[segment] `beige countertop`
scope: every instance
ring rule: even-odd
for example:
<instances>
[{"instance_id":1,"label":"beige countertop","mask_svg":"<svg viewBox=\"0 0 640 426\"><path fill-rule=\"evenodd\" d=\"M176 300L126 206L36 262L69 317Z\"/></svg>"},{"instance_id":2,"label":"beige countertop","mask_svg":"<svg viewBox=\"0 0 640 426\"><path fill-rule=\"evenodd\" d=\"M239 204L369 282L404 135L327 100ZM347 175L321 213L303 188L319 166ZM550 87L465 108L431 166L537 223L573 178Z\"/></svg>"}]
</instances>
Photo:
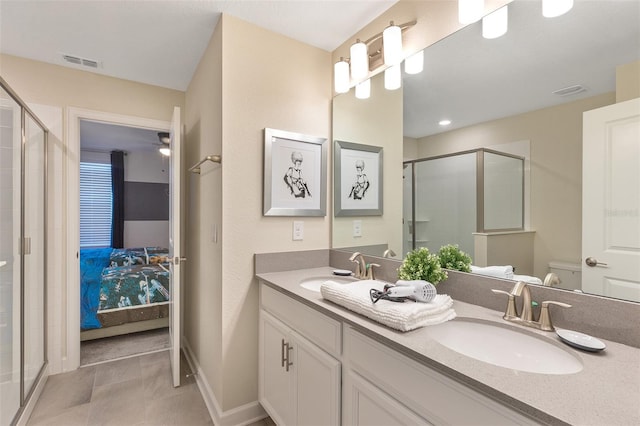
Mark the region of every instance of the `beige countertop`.
<instances>
[{"instance_id":1,"label":"beige countertop","mask_svg":"<svg viewBox=\"0 0 640 426\"><path fill-rule=\"evenodd\" d=\"M320 293L305 289L298 284L302 279L310 277L330 277L333 268L329 267L315 268L257 274L258 278L271 287L325 314L349 324L358 330L430 367L483 393L512 408L532 416L543 423L553 424L598 425L640 425L640 349L603 339L607 347L604 351L595 353L578 350L562 343L554 332L544 332L508 323L502 319L503 313L468 303L454 301L454 308L458 318L473 318L494 322L499 326L520 328L565 349L579 359L583 365L583 370L575 374L551 375L523 372L497 366L473 359L447 348L431 338L427 327L407 332L400 332L377 323L323 299Z\"/></svg>"}]
</instances>

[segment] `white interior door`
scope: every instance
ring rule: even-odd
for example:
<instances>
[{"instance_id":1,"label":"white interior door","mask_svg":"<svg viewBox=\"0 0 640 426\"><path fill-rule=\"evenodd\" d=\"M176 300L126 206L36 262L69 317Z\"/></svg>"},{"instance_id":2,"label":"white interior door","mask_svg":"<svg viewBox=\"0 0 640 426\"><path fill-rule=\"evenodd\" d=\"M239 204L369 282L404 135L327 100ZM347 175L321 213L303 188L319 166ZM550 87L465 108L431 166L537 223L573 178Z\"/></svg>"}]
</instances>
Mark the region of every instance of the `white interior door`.
<instances>
[{"instance_id":1,"label":"white interior door","mask_svg":"<svg viewBox=\"0 0 640 426\"><path fill-rule=\"evenodd\" d=\"M583 135L583 188L582 271L583 291L627 300L640 301L640 97L584 113Z\"/></svg>"},{"instance_id":2,"label":"white interior door","mask_svg":"<svg viewBox=\"0 0 640 426\"><path fill-rule=\"evenodd\" d=\"M170 229L169 242L169 249L171 258L170 281L169 327L171 344L170 351L172 378L174 387L180 386L180 353L182 332L181 311L181 263L185 260L182 256L181 249L181 217L180 213L181 197L181 150L182 146L181 133L180 108L175 106L171 123L170 134L170 206L169 225Z\"/></svg>"}]
</instances>

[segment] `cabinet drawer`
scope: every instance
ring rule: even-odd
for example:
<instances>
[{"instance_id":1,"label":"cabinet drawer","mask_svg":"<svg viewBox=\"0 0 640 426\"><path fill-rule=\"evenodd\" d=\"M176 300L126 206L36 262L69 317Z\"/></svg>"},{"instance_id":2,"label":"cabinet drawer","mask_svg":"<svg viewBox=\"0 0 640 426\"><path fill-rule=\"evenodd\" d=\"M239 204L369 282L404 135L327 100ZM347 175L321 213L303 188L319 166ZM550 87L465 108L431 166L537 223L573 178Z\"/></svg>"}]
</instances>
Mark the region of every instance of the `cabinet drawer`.
<instances>
[{"instance_id":1,"label":"cabinet drawer","mask_svg":"<svg viewBox=\"0 0 640 426\"><path fill-rule=\"evenodd\" d=\"M511 425L518 424L537 424L531 420L475 391L464 386L422 364L398 353L345 325L344 361L345 367L351 369L364 377L430 422L437 424Z\"/></svg>"},{"instance_id":2,"label":"cabinet drawer","mask_svg":"<svg viewBox=\"0 0 640 426\"><path fill-rule=\"evenodd\" d=\"M261 282L260 285L260 293L261 307L283 321L290 327L338 359L341 354L342 329L341 323L275 290Z\"/></svg>"}]
</instances>

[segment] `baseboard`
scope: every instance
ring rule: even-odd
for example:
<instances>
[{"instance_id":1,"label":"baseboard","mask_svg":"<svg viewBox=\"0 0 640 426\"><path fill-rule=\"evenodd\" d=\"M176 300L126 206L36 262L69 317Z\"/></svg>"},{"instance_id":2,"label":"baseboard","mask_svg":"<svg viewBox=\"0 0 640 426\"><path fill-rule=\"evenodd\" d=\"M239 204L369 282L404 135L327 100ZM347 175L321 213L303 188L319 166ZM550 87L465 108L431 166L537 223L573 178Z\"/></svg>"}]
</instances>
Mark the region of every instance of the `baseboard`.
<instances>
[{"instance_id":1,"label":"baseboard","mask_svg":"<svg viewBox=\"0 0 640 426\"><path fill-rule=\"evenodd\" d=\"M198 362L187 340L183 338L183 350L187 361L195 377L197 384L214 424L218 426L239 426L248 425L268 417L268 415L257 401L246 404L227 411L223 411L202 371Z\"/></svg>"}]
</instances>

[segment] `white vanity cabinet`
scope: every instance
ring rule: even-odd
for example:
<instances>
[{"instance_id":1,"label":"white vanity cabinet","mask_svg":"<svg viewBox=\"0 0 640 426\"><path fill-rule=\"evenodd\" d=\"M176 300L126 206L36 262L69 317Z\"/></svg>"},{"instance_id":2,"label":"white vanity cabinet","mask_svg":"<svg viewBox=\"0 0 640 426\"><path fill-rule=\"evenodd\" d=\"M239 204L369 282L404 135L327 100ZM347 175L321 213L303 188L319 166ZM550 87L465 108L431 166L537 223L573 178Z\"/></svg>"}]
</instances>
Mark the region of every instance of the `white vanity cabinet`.
<instances>
[{"instance_id":1,"label":"white vanity cabinet","mask_svg":"<svg viewBox=\"0 0 640 426\"><path fill-rule=\"evenodd\" d=\"M312 339L317 327L321 335L328 330L340 331L341 324L261 284L261 294L259 358L259 401L275 422L279 425L340 425L341 364L337 359L302 335L299 329L309 329ZM296 312L301 315L286 324L276 317L288 317Z\"/></svg>"},{"instance_id":2,"label":"white vanity cabinet","mask_svg":"<svg viewBox=\"0 0 640 426\"><path fill-rule=\"evenodd\" d=\"M372 426L449 424L490 425L531 425L538 424L529 418L442 374L430 367L402 353L402 349L380 343L373 331L366 335L359 329L323 314L319 311L260 282L259 401L278 425L361 425Z\"/></svg>"},{"instance_id":3,"label":"white vanity cabinet","mask_svg":"<svg viewBox=\"0 0 640 426\"><path fill-rule=\"evenodd\" d=\"M343 422L350 425L385 424L381 422L368 423L374 419L366 410L375 410L379 418L400 419L392 424L405 424L508 425L536 425L534 421L455 381L348 326L344 326L344 345L343 368L346 379L345 383L343 405ZM384 401L393 401L394 405ZM385 405L376 407L381 402Z\"/></svg>"}]
</instances>

